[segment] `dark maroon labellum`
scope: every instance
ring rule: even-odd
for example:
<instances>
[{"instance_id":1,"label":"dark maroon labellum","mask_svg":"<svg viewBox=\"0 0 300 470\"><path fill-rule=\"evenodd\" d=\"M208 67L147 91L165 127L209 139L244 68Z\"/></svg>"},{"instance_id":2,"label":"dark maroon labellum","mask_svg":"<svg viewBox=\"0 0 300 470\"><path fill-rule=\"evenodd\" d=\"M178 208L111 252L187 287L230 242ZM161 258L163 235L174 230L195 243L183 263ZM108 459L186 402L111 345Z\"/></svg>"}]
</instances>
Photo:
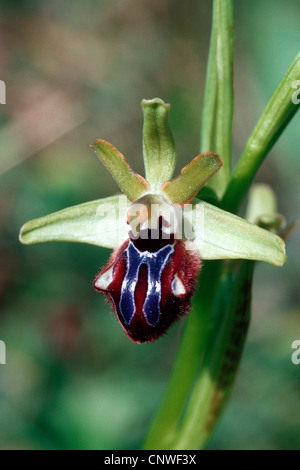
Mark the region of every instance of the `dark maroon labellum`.
<instances>
[{"instance_id":1,"label":"dark maroon labellum","mask_svg":"<svg viewBox=\"0 0 300 470\"><path fill-rule=\"evenodd\" d=\"M114 252L108 264L95 278L94 286L97 291L105 293L113 304L114 309L123 328L128 336L134 341L140 343L153 341L165 333L171 324L182 315L186 314L190 308L191 298L195 289L197 274L200 267L200 259L194 251L187 250L183 241L175 240L172 233L167 240L162 235L161 226L159 236L151 237L150 230L140 232L140 236L136 239L130 238Z\"/></svg>"}]
</instances>

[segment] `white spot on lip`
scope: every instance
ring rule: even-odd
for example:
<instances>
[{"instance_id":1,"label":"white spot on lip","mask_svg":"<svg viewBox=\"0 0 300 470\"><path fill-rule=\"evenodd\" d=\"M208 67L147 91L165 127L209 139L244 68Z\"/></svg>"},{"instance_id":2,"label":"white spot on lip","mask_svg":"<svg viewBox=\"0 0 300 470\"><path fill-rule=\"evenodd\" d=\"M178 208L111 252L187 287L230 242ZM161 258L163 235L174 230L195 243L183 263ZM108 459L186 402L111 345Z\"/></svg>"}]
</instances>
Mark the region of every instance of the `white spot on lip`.
<instances>
[{"instance_id":1,"label":"white spot on lip","mask_svg":"<svg viewBox=\"0 0 300 470\"><path fill-rule=\"evenodd\" d=\"M112 267L100 275L99 276L95 282L95 287L96 287L102 290L106 290L110 284L113 280L113 267Z\"/></svg>"},{"instance_id":2,"label":"white spot on lip","mask_svg":"<svg viewBox=\"0 0 300 470\"><path fill-rule=\"evenodd\" d=\"M183 283L177 274L175 274L174 278L171 284L171 288L173 295L178 296L186 294L186 290L184 285Z\"/></svg>"}]
</instances>

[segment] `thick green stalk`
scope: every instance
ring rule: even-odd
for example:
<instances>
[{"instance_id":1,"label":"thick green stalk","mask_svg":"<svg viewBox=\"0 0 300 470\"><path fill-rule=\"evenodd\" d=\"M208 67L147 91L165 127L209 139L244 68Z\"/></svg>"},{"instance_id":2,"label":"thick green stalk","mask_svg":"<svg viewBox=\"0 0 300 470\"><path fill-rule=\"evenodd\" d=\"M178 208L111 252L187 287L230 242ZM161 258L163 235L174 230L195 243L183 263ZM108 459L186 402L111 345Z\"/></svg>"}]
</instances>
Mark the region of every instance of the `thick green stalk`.
<instances>
[{"instance_id":1,"label":"thick green stalk","mask_svg":"<svg viewBox=\"0 0 300 470\"><path fill-rule=\"evenodd\" d=\"M273 94L257 123L232 174L231 180L221 203L221 207L231 212L237 212L243 199L246 194L257 171L266 156L276 142L291 119L299 108L299 104L295 104L292 99L293 94L295 91L293 87L294 82L300 79L300 54L299 52L284 77Z\"/></svg>"},{"instance_id":2,"label":"thick green stalk","mask_svg":"<svg viewBox=\"0 0 300 470\"><path fill-rule=\"evenodd\" d=\"M200 449L204 447L225 405L230 394L243 349L250 319L251 288L252 282L254 262L250 261L242 261L237 274L232 281L232 291L229 299L225 296L218 309L218 317L215 322L215 326L211 333L209 344L210 346L206 351L201 371L194 386L181 427L173 444L173 449ZM224 292L228 290L227 284Z\"/></svg>"},{"instance_id":3,"label":"thick green stalk","mask_svg":"<svg viewBox=\"0 0 300 470\"><path fill-rule=\"evenodd\" d=\"M188 397L202 358L211 324L211 313L213 306L222 265L221 261L209 262L203 269L200 278L199 288L194 298L193 309L188 319L184 334L173 368L161 406L153 422L145 442L144 449L168 449L173 448L173 442L176 437L178 428L179 420L182 414Z\"/></svg>"},{"instance_id":4,"label":"thick green stalk","mask_svg":"<svg viewBox=\"0 0 300 470\"><path fill-rule=\"evenodd\" d=\"M223 168L212 178L207 182L208 186L215 190L216 194L220 197L224 194L231 175L232 143L233 97L233 9L232 0L214 0L212 31L206 81L204 99L202 118L202 137L201 152L205 152L212 151L220 155L223 161Z\"/></svg>"}]
</instances>

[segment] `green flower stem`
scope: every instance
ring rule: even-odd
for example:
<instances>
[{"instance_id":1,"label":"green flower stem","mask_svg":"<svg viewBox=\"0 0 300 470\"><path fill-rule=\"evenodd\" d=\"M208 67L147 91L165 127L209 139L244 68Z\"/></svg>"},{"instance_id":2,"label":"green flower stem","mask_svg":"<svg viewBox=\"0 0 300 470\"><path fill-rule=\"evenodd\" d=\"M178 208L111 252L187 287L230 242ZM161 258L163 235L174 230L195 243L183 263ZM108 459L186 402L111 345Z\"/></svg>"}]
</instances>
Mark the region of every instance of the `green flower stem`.
<instances>
[{"instance_id":1,"label":"green flower stem","mask_svg":"<svg viewBox=\"0 0 300 470\"><path fill-rule=\"evenodd\" d=\"M233 4L232 0L214 0L212 30L204 98L202 120L202 139L201 152L205 152L212 151L220 155L223 161L223 167L207 184L216 192L219 197L223 195L230 179L231 171L232 147L233 94Z\"/></svg>"},{"instance_id":2,"label":"green flower stem","mask_svg":"<svg viewBox=\"0 0 300 470\"><path fill-rule=\"evenodd\" d=\"M300 53L298 53L286 74L273 94L256 125L232 174L231 180L221 203L221 207L231 212L237 213L243 199L246 194L257 171L270 150L276 142L289 122L295 114L299 108L299 104L294 104L292 100L292 96L294 92L293 85L295 81L300 79Z\"/></svg>"},{"instance_id":3,"label":"green flower stem","mask_svg":"<svg viewBox=\"0 0 300 470\"><path fill-rule=\"evenodd\" d=\"M219 279L221 274L222 262L220 261L208 262L204 267L201 273L199 287L193 302L193 310L189 316L181 344L179 349L162 403L156 417L153 422L143 448L148 449L169 449L173 448L173 443L176 437L180 418L188 397L202 358L206 343L210 327L211 315Z\"/></svg>"},{"instance_id":4,"label":"green flower stem","mask_svg":"<svg viewBox=\"0 0 300 470\"><path fill-rule=\"evenodd\" d=\"M204 448L208 438L213 430L230 394L243 349L250 319L251 289L253 274L254 262L248 261L242 261L236 275L230 280L231 274L226 275L232 287L232 294L229 300L225 297L222 303L218 305L218 317L214 323L216 327L212 330L200 374L194 386L184 418L176 439L173 443L173 449L191 450ZM228 291L228 286L226 282L224 292Z\"/></svg>"}]
</instances>

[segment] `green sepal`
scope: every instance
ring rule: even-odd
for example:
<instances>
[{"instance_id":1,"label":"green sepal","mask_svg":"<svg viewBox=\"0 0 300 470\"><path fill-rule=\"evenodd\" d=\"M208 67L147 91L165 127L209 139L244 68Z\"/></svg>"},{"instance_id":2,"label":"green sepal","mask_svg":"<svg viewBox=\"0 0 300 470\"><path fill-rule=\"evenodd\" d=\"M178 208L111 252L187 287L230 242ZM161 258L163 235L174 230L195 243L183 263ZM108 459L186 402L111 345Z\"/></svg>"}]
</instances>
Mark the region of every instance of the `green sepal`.
<instances>
[{"instance_id":1,"label":"green sepal","mask_svg":"<svg viewBox=\"0 0 300 470\"><path fill-rule=\"evenodd\" d=\"M192 225L193 233L195 236L193 240L193 245L197 248L202 259L247 259L251 260L264 261L277 266L282 266L286 260L285 243L280 237L249 222L237 216L202 201L194 201L193 206L193 211L187 212L186 221Z\"/></svg>"},{"instance_id":2,"label":"green sepal","mask_svg":"<svg viewBox=\"0 0 300 470\"><path fill-rule=\"evenodd\" d=\"M154 193L159 193L161 186L165 181L170 179L173 175L176 163L176 150L174 140L168 122L168 114L171 106L159 98L155 98L151 100L142 100L142 107L144 119L143 132L143 154L146 178L150 185L150 191Z\"/></svg>"},{"instance_id":3,"label":"green sepal","mask_svg":"<svg viewBox=\"0 0 300 470\"><path fill-rule=\"evenodd\" d=\"M110 248L114 248L120 245L128 236L126 217L129 202L125 195L117 195L112 197L96 200L70 207L37 219L32 220L24 224L20 232L20 241L24 244L31 244L55 241L80 242Z\"/></svg>"}]
</instances>

